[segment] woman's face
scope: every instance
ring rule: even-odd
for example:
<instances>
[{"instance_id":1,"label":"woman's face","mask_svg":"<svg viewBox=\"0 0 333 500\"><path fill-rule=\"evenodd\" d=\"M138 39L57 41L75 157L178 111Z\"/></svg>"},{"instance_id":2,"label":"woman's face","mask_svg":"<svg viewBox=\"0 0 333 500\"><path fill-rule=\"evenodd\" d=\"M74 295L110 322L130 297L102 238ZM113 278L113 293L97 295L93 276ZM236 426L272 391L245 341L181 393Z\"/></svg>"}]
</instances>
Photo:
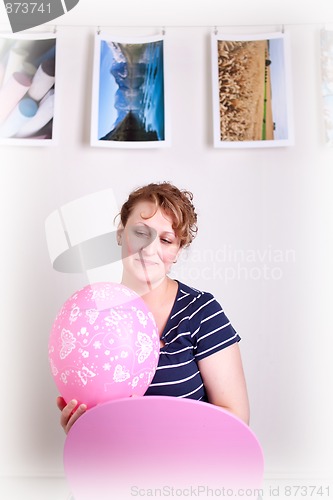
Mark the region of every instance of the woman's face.
<instances>
[{"instance_id":1,"label":"woman's face","mask_svg":"<svg viewBox=\"0 0 333 500\"><path fill-rule=\"evenodd\" d=\"M124 228L119 230L119 235L122 247L122 254L124 270L123 273L123 283L135 289L145 284L151 289L161 283L170 269L173 263L177 258L180 251L179 239L176 236L172 226L172 219L159 208L154 214L155 208L154 202L142 201L136 204L132 211Z\"/></svg>"}]
</instances>

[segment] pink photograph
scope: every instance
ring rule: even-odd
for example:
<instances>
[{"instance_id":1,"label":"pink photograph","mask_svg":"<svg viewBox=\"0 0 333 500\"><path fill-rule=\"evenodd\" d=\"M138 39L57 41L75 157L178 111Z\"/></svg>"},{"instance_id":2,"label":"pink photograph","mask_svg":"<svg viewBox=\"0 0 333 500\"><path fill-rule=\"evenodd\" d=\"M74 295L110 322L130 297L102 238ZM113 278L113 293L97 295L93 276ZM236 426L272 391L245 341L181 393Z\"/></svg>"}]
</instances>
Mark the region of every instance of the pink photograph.
<instances>
[{"instance_id":1,"label":"pink photograph","mask_svg":"<svg viewBox=\"0 0 333 500\"><path fill-rule=\"evenodd\" d=\"M333 30L323 29L320 34L321 65L321 87L323 111L325 134L325 142L329 147L333 147Z\"/></svg>"},{"instance_id":2,"label":"pink photograph","mask_svg":"<svg viewBox=\"0 0 333 500\"><path fill-rule=\"evenodd\" d=\"M54 34L15 35L0 35L0 144L18 145L47 145L53 142L55 137L55 122L54 118L55 112L56 50L56 38Z\"/></svg>"}]
</instances>

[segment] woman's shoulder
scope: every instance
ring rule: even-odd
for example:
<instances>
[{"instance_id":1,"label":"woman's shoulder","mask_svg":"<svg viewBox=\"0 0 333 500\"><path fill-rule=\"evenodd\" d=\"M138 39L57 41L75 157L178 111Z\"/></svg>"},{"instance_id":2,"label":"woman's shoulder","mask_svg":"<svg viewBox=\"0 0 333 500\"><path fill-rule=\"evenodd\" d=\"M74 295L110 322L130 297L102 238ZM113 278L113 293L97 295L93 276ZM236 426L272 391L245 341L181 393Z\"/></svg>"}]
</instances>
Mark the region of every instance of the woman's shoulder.
<instances>
[{"instance_id":1,"label":"woman's shoulder","mask_svg":"<svg viewBox=\"0 0 333 500\"><path fill-rule=\"evenodd\" d=\"M209 292L197 289L193 287L178 281L178 286L177 301L185 303L190 303L196 306L201 306L201 305L213 302L217 302L213 294Z\"/></svg>"},{"instance_id":2,"label":"woman's shoulder","mask_svg":"<svg viewBox=\"0 0 333 500\"><path fill-rule=\"evenodd\" d=\"M192 330L204 332L210 332L221 330L230 325L230 321L225 314L222 306L212 293L200 290L188 285L179 282L177 301L174 310L173 318L182 317L182 321L186 318L190 321ZM234 330L232 330L232 334L235 334Z\"/></svg>"}]
</instances>

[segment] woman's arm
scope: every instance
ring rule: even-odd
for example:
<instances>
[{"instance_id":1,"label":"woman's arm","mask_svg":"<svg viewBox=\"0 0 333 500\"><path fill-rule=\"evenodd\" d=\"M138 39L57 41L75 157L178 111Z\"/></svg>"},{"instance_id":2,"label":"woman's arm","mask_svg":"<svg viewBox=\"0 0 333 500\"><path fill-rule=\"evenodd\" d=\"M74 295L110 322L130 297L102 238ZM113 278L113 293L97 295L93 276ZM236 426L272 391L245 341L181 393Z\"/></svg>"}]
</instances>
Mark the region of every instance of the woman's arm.
<instances>
[{"instance_id":1,"label":"woman's arm","mask_svg":"<svg viewBox=\"0 0 333 500\"><path fill-rule=\"evenodd\" d=\"M207 394L209 402L225 409L234 414L241 419L247 424L249 424L249 404L246 385L238 342L225 348L198 361L199 368Z\"/></svg>"}]
</instances>

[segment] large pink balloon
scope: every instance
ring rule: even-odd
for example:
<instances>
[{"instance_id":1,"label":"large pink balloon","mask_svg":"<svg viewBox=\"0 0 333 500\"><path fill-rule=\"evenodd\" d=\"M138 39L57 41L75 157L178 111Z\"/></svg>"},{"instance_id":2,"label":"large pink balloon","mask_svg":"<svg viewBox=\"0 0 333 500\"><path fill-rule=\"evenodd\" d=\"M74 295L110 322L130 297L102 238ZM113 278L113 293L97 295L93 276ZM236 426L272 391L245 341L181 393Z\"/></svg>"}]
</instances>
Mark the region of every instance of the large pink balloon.
<instances>
[{"instance_id":1,"label":"large pink balloon","mask_svg":"<svg viewBox=\"0 0 333 500\"><path fill-rule=\"evenodd\" d=\"M90 284L75 293L66 301L55 319L49 339L49 359L53 377L60 393L67 402L74 398L90 407L103 402L134 395L142 396L148 387L156 370L159 354L159 336L154 318L142 299L135 292L120 284L108 282Z\"/></svg>"},{"instance_id":2,"label":"large pink balloon","mask_svg":"<svg viewBox=\"0 0 333 500\"><path fill-rule=\"evenodd\" d=\"M64 469L75 500L131 500L135 497L154 498L166 497L179 498L222 499L259 500L264 476L264 456L259 442L251 429L238 418L222 408L215 405L189 399L164 396L147 396L138 398L128 398L96 406L77 420L67 435L64 451Z\"/></svg>"}]
</instances>

